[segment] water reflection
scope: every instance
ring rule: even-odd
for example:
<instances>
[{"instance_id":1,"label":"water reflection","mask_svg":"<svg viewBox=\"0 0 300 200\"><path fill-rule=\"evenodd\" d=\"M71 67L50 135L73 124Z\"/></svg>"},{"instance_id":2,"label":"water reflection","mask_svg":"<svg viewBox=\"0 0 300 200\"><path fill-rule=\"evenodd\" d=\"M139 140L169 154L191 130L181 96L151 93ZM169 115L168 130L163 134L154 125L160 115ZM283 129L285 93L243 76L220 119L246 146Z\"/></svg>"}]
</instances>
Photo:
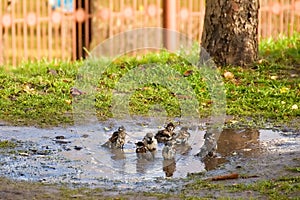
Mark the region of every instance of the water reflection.
<instances>
[{"instance_id":1,"label":"water reflection","mask_svg":"<svg viewBox=\"0 0 300 200\"><path fill-rule=\"evenodd\" d=\"M153 167L153 165L154 159L147 159L139 157L136 160L136 172L142 174L146 174L151 167Z\"/></svg>"},{"instance_id":2,"label":"water reflection","mask_svg":"<svg viewBox=\"0 0 300 200\"><path fill-rule=\"evenodd\" d=\"M126 157L124 151L121 149L109 149L111 154L111 158L116 161L126 159Z\"/></svg>"},{"instance_id":3,"label":"water reflection","mask_svg":"<svg viewBox=\"0 0 300 200\"><path fill-rule=\"evenodd\" d=\"M164 172L166 177L172 177L173 175L176 170L176 162L175 158L171 159L164 159L163 162L163 170Z\"/></svg>"},{"instance_id":4,"label":"water reflection","mask_svg":"<svg viewBox=\"0 0 300 200\"><path fill-rule=\"evenodd\" d=\"M244 129L240 130L234 129L224 129L219 136L217 142L217 146L215 152L211 152L206 156L204 157L203 161L205 164L205 170L212 170L222 164L228 161L226 157L231 156L238 154L244 156L251 156L258 155L260 150L259 149L259 130L253 129Z\"/></svg>"},{"instance_id":5,"label":"water reflection","mask_svg":"<svg viewBox=\"0 0 300 200\"><path fill-rule=\"evenodd\" d=\"M245 156L256 155L259 153L259 130L255 129L244 129L240 130L234 129L224 129L221 134L218 140L217 145L217 152L224 156L228 156L233 154L231 153L241 153Z\"/></svg>"}]
</instances>

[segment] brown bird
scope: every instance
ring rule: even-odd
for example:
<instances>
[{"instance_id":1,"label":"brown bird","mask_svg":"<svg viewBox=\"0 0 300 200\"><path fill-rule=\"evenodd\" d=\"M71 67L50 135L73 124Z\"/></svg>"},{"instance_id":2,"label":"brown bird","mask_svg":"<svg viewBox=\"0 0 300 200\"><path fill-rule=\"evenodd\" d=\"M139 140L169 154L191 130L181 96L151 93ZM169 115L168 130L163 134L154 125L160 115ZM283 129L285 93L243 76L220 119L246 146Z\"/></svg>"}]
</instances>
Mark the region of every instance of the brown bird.
<instances>
[{"instance_id":1,"label":"brown bird","mask_svg":"<svg viewBox=\"0 0 300 200\"><path fill-rule=\"evenodd\" d=\"M190 137L190 133L188 132L188 128L186 127L182 127L181 129L174 137L176 144L183 145L187 144L188 140Z\"/></svg>"},{"instance_id":2,"label":"brown bird","mask_svg":"<svg viewBox=\"0 0 300 200\"><path fill-rule=\"evenodd\" d=\"M111 136L107 142L102 145L102 146L115 149L118 148L123 149L125 142L126 133L125 130L124 126L120 126L118 129L118 131L113 132L112 136Z\"/></svg>"},{"instance_id":3,"label":"brown bird","mask_svg":"<svg viewBox=\"0 0 300 200\"><path fill-rule=\"evenodd\" d=\"M134 144L136 144L136 151L138 159L153 160L154 156L149 150L146 146L144 142L140 141Z\"/></svg>"},{"instance_id":4,"label":"brown bird","mask_svg":"<svg viewBox=\"0 0 300 200\"><path fill-rule=\"evenodd\" d=\"M175 147L174 146L173 141L170 141L166 142L164 147L162 151L162 155L165 160L168 160L175 159L176 151Z\"/></svg>"},{"instance_id":5,"label":"brown bird","mask_svg":"<svg viewBox=\"0 0 300 200\"><path fill-rule=\"evenodd\" d=\"M155 151L157 148L157 140L155 139L153 134L151 133L147 133L145 137L144 136L143 141L144 143L146 148L151 152Z\"/></svg>"},{"instance_id":6,"label":"brown bird","mask_svg":"<svg viewBox=\"0 0 300 200\"><path fill-rule=\"evenodd\" d=\"M165 129L158 131L156 135L155 136L155 140L156 138L158 142L163 143L164 143L173 139L174 134L175 135L174 131L175 127L173 123L171 122L169 123L168 123L166 127L165 128Z\"/></svg>"}]
</instances>

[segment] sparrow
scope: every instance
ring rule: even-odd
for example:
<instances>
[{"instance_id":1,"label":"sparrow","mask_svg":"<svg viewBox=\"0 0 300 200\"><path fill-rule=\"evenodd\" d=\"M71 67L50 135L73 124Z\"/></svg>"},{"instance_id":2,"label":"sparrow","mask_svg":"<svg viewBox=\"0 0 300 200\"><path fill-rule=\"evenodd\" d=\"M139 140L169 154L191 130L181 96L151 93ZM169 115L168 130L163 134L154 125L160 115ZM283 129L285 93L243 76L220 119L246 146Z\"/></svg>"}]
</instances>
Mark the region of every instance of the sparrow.
<instances>
[{"instance_id":1,"label":"sparrow","mask_svg":"<svg viewBox=\"0 0 300 200\"><path fill-rule=\"evenodd\" d=\"M184 145L188 143L188 139L190 138L190 133L188 132L188 128L186 127L182 127L180 131L179 130L178 134L176 134L174 138L176 143L176 144L180 145Z\"/></svg>"},{"instance_id":2,"label":"sparrow","mask_svg":"<svg viewBox=\"0 0 300 200\"><path fill-rule=\"evenodd\" d=\"M176 151L176 150L174 146L172 141L167 141L164 146L163 150L162 151L162 155L165 160L168 160L175 159Z\"/></svg>"},{"instance_id":3,"label":"sparrow","mask_svg":"<svg viewBox=\"0 0 300 200\"><path fill-rule=\"evenodd\" d=\"M116 148L123 149L125 142L125 138L126 134L124 126L120 126L117 131L113 132L112 136L111 136L107 142L102 145L103 146L108 147L114 149L118 149Z\"/></svg>"},{"instance_id":4,"label":"sparrow","mask_svg":"<svg viewBox=\"0 0 300 200\"><path fill-rule=\"evenodd\" d=\"M156 138L158 142L163 143L164 143L173 139L174 134L175 135L174 131L175 127L173 123L171 122L164 128L166 129L160 130L158 131L155 136L155 140Z\"/></svg>"},{"instance_id":5,"label":"sparrow","mask_svg":"<svg viewBox=\"0 0 300 200\"><path fill-rule=\"evenodd\" d=\"M151 133L147 133L145 137L143 139L143 143L144 143L146 148L151 152L155 151L157 148L157 140L155 139L153 134Z\"/></svg>"},{"instance_id":6,"label":"sparrow","mask_svg":"<svg viewBox=\"0 0 300 200\"><path fill-rule=\"evenodd\" d=\"M153 160L153 156L152 154L146 146L144 142L142 141L140 141L134 144L136 144L136 152L138 159L140 159Z\"/></svg>"}]
</instances>

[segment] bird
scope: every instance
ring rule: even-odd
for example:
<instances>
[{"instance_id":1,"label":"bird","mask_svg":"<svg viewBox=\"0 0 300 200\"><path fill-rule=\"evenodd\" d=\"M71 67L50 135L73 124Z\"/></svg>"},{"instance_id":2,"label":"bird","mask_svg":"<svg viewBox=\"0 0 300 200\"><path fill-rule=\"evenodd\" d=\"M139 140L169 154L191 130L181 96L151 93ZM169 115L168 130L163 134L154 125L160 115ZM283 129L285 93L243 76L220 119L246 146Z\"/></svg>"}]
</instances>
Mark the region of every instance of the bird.
<instances>
[{"instance_id":1,"label":"bird","mask_svg":"<svg viewBox=\"0 0 300 200\"><path fill-rule=\"evenodd\" d=\"M138 141L136 144L135 142L136 146L136 152L138 159L153 160L153 155L146 146L144 142L142 141Z\"/></svg>"},{"instance_id":2,"label":"bird","mask_svg":"<svg viewBox=\"0 0 300 200\"><path fill-rule=\"evenodd\" d=\"M158 131L155 136L155 140L156 138L158 142L163 143L164 143L173 139L174 134L175 135L174 131L175 127L173 123L171 122L169 123L168 123L166 127L164 128L166 129L160 130Z\"/></svg>"},{"instance_id":3,"label":"bird","mask_svg":"<svg viewBox=\"0 0 300 200\"><path fill-rule=\"evenodd\" d=\"M156 151L157 147L157 140L155 139L153 134L151 133L147 133L145 137L144 136L143 141L144 143L146 148L151 152L152 152Z\"/></svg>"},{"instance_id":4,"label":"bird","mask_svg":"<svg viewBox=\"0 0 300 200\"><path fill-rule=\"evenodd\" d=\"M184 145L188 143L188 139L190 138L190 133L188 132L188 128L186 127L182 127L181 129L174 137L176 144L180 145Z\"/></svg>"},{"instance_id":5,"label":"bird","mask_svg":"<svg viewBox=\"0 0 300 200\"><path fill-rule=\"evenodd\" d=\"M162 155L165 160L168 160L175 159L176 151L176 150L173 144L173 141L167 141L164 146L162 151Z\"/></svg>"},{"instance_id":6,"label":"bird","mask_svg":"<svg viewBox=\"0 0 300 200\"><path fill-rule=\"evenodd\" d=\"M117 131L113 132L112 136L109 138L107 142L102 145L102 146L114 149L123 149L124 147L126 134L124 126L120 126Z\"/></svg>"}]
</instances>

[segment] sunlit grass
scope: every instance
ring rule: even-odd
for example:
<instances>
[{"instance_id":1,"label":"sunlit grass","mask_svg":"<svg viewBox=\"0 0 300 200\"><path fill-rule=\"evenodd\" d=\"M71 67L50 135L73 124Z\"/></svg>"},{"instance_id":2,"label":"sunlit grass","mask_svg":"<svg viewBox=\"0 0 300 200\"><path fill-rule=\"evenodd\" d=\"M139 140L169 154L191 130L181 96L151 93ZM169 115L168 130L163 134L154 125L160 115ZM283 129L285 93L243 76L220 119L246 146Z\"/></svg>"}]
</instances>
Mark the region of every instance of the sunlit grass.
<instances>
[{"instance_id":1,"label":"sunlit grass","mask_svg":"<svg viewBox=\"0 0 300 200\"><path fill-rule=\"evenodd\" d=\"M300 35L296 34L291 38L282 37L277 40L270 39L262 41L260 45L260 60L249 68L226 66L217 70L224 79L227 104L226 114L235 116L234 122L239 121L248 125L264 126L264 122L288 122L300 117L300 66ZM27 124L48 125L73 124L73 110L74 100L70 94L70 89L75 85L78 74L83 65L83 61L72 62L54 61L50 62L45 61L21 63L16 69L11 69L7 66L0 67L0 118L15 124ZM189 83L198 104L198 108L190 107L191 111L204 118L210 116L213 103L210 96L205 79L197 67L193 66L185 58L166 51L161 51L136 57L124 56L113 61L97 78L95 85L95 106L99 119L105 119L113 116L111 108L116 87L131 73L137 69L141 70L150 65L156 65L167 70L154 73L153 78L161 79L161 73L172 72L167 78ZM161 84L141 82L131 95L129 103L130 113L136 115L147 115L157 104L171 117L180 117L180 101L189 99L193 96L184 94L182 90L171 89ZM231 72L232 77L224 77L224 72ZM49 73L49 70L55 70L56 74Z\"/></svg>"}]
</instances>

